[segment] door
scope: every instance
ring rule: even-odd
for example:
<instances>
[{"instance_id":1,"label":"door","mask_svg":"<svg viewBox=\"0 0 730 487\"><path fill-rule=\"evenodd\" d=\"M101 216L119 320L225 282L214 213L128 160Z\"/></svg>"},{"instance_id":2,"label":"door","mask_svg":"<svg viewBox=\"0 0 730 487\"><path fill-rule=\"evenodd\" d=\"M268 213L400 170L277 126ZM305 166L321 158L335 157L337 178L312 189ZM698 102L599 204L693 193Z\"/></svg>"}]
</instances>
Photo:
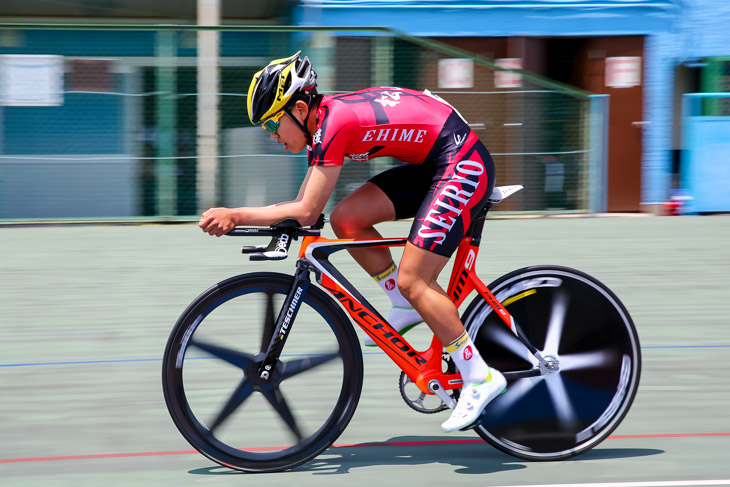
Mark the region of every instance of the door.
<instances>
[{"instance_id":1,"label":"door","mask_svg":"<svg viewBox=\"0 0 730 487\"><path fill-rule=\"evenodd\" d=\"M585 89L594 93L610 94L608 169L608 212L635 212L640 210L642 166L642 135L647 123L643 119L643 71L644 59L643 54L644 38L639 36L588 38L584 48L586 70L584 76Z\"/></svg>"},{"instance_id":2,"label":"door","mask_svg":"<svg viewBox=\"0 0 730 487\"><path fill-rule=\"evenodd\" d=\"M558 37L536 38L525 37L438 39L457 47L490 57L500 57L521 58L526 70L598 94L610 94L607 198L607 209L611 212L640 212L642 165L642 133L647 124L643 119L643 92L644 36L618 36L613 37ZM607 77L607 64L610 68Z\"/></svg>"},{"instance_id":3,"label":"door","mask_svg":"<svg viewBox=\"0 0 730 487\"><path fill-rule=\"evenodd\" d=\"M544 39L546 65L538 72L548 77L580 88L593 93L610 95L607 200L607 209L611 212L634 212L640 210L641 195L642 131L646 125L642 117L643 87L643 52L644 38L640 36L623 36L619 37L555 38Z\"/></svg>"}]
</instances>

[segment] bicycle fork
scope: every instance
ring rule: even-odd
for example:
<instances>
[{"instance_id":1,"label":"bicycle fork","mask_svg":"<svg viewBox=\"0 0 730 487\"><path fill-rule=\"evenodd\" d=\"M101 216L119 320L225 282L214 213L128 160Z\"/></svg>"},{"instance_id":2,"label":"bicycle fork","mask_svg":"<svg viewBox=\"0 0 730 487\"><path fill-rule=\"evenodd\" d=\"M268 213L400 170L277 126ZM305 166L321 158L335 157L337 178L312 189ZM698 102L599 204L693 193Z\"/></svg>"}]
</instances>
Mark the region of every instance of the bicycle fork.
<instances>
[{"instance_id":1,"label":"bicycle fork","mask_svg":"<svg viewBox=\"0 0 730 487\"><path fill-rule=\"evenodd\" d=\"M272 370L276 367L283 349L285 345L302 302L311 283L309 275L309 270L302 266L297 265L294 281L275 322L273 327L270 331L271 335L264 359L261 363L257 372L260 379L267 380L271 377ZM270 330L265 330L266 334Z\"/></svg>"}]
</instances>

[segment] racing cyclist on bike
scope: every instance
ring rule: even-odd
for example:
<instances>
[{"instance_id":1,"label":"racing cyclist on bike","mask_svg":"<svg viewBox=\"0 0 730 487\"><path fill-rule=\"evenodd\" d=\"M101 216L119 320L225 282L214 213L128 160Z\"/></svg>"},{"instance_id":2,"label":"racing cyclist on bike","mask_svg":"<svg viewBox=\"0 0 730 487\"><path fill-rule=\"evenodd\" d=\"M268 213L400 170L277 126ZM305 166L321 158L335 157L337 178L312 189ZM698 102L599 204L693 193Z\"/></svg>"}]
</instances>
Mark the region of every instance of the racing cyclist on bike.
<instances>
[{"instance_id":1,"label":"racing cyclist on bike","mask_svg":"<svg viewBox=\"0 0 730 487\"><path fill-rule=\"evenodd\" d=\"M474 424L487 404L506 389L505 376L487 365L464 328L455 306L437 282L437 278L462 239L472 220L485 205L494 185L494 164L486 148L455 109L431 93L398 88L374 88L332 96L318 94L315 73L308 59L299 52L289 58L277 59L254 75L247 96L248 115L253 125L261 123L275 141L294 154L307 148L309 168L295 200L264 207L214 208L203 213L199 226L210 235L221 236L240 225L270 225L292 217L305 226L314 225L334 189L345 157L358 161L365 161L375 157L390 156L404 163L375 176L340 202L331 213L331 225L338 238L382 238L374 224L405 218L414 219L398 269L387 247L349 250L359 265L379 282L394 306L386 319L396 330L403 332L423 319L450 354L463 379L463 386L456 407L441 427L447 432L468 428ZM366 345L375 343L368 337Z\"/></svg>"}]
</instances>

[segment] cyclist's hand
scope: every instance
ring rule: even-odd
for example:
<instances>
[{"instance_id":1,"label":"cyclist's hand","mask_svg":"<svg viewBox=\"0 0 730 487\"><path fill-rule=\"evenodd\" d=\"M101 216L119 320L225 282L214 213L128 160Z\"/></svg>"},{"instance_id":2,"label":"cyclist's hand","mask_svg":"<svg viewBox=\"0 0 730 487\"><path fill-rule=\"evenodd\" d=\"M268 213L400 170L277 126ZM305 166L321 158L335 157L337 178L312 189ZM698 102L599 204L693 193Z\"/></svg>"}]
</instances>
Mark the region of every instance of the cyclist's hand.
<instances>
[{"instance_id":1,"label":"cyclist's hand","mask_svg":"<svg viewBox=\"0 0 730 487\"><path fill-rule=\"evenodd\" d=\"M219 237L234 229L236 225L234 221L234 217L233 210L228 208L213 208L203 213L198 226L205 232L213 236Z\"/></svg>"}]
</instances>

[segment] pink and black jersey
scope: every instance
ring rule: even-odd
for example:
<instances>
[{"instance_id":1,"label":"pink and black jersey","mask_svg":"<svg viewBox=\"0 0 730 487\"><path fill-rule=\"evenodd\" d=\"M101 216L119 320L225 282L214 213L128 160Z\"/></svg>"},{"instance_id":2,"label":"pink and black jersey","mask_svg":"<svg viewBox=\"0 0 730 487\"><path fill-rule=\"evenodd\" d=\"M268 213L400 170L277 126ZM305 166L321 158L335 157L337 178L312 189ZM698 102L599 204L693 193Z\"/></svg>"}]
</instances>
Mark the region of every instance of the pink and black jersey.
<instances>
[{"instance_id":1,"label":"pink and black jersey","mask_svg":"<svg viewBox=\"0 0 730 487\"><path fill-rule=\"evenodd\" d=\"M345 157L358 161L366 161L375 157L389 156L407 164L392 168L370 179L392 201L397 219L414 217L409 239L412 244L441 255L450 256L456 248L472 221L485 205L494 185L494 165L487 149L455 109L434 95L406 89L379 87L341 95L323 97L317 112L318 120L308 157L310 166L342 166Z\"/></svg>"},{"instance_id":2,"label":"pink and black jersey","mask_svg":"<svg viewBox=\"0 0 730 487\"><path fill-rule=\"evenodd\" d=\"M327 166L342 165L345 157L358 161L365 161L375 157L389 156L403 162L419 165L426 160L448 119L455 111L450 105L432 95L408 89L380 87L340 95L324 96L318 108L318 123L311 148L308 152L309 165Z\"/></svg>"}]
</instances>

